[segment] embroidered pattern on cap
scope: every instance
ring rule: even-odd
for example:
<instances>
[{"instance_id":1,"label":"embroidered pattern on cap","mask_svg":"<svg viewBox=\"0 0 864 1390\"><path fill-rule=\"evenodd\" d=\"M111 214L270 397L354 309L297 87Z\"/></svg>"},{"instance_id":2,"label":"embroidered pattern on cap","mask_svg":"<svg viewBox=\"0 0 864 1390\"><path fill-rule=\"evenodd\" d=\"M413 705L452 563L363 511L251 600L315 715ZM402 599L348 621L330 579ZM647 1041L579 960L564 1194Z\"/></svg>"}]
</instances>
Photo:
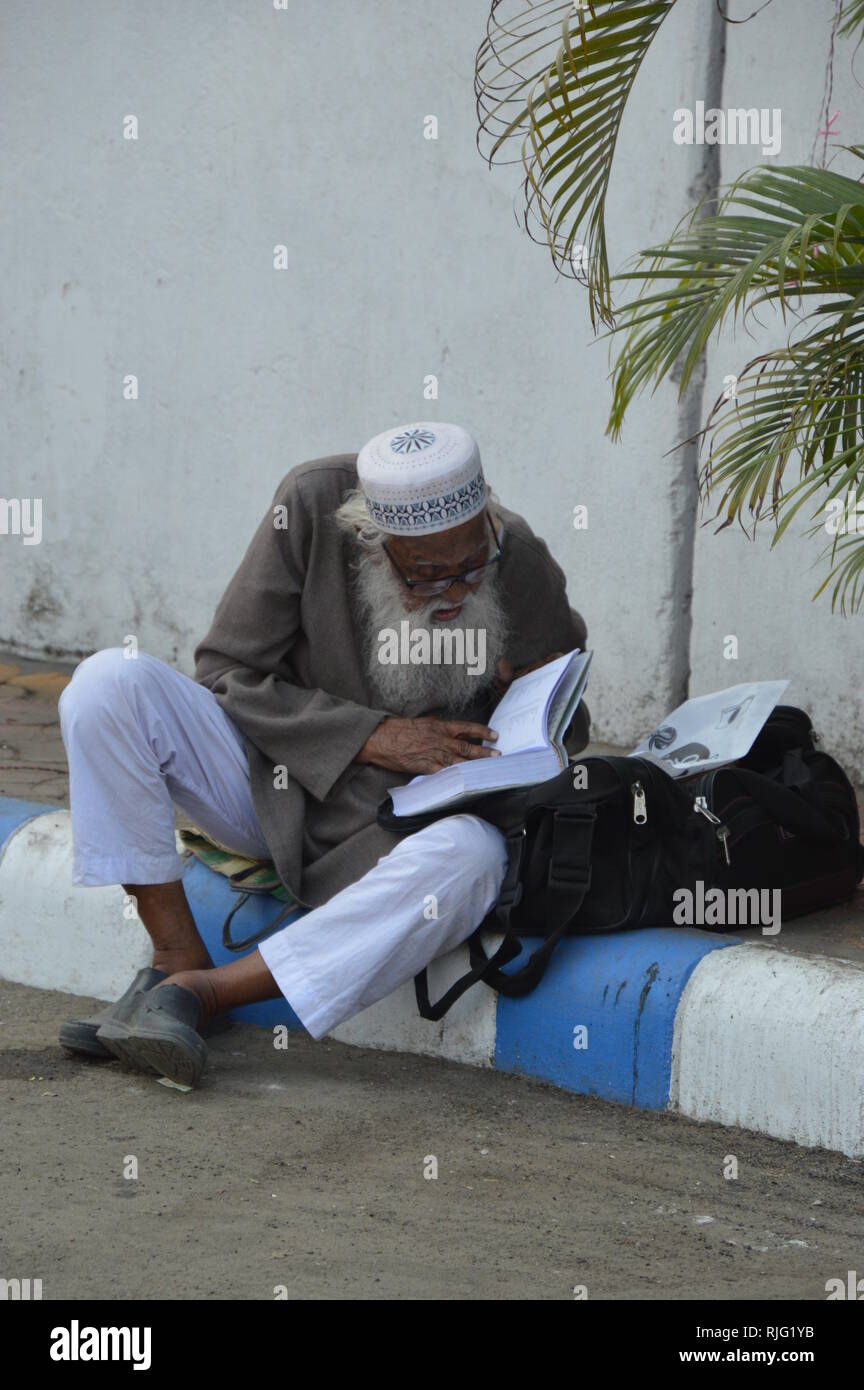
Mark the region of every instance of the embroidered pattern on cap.
<instances>
[{"instance_id":1,"label":"embroidered pattern on cap","mask_svg":"<svg viewBox=\"0 0 864 1390\"><path fill-rule=\"evenodd\" d=\"M427 430L415 428L403 432L395 436L389 441L391 449L396 453L405 454L425 449L435 442L436 438L435 434Z\"/></svg>"},{"instance_id":2,"label":"embroidered pattern on cap","mask_svg":"<svg viewBox=\"0 0 864 1390\"><path fill-rule=\"evenodd\" d=\"M470 515L478 511L486 499L486 485L481 473L457 489L433 497L409 502L384 502L367 499L367 509L373 521L391 532L395 529L413 531L439 527L443 521L451 523L466 513Z\"/></svg>"}]
</instances>

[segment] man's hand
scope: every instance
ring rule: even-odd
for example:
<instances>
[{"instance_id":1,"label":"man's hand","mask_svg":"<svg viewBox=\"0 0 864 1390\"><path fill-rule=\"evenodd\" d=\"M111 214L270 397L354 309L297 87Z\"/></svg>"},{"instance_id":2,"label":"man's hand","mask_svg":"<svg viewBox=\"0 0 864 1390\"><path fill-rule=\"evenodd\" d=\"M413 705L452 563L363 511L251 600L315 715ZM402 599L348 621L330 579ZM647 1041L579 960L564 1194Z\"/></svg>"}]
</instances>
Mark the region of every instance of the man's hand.
<instances>
[{"instance_id":1,"label":"man's hand","mask_svg":"<svg viewBox=\"0 0 864 1390\"><path fill-rule=\"evenodd\" d=\"M496 732L481 724L425 716L417 719L386 718L378 726L355 758L360 763L373 764L395 771L416 774L432 773L452 764L470 759L501 756L498 752L473 741L483 739L493 741L498 738Z\"/></svg>"},{"instance_id":2,"label":"man's hand","mask_svg":"<svg viewBox=\"0 0 864 1390\"><path fill-rule=\"evenodd\" d=\"M556 652L536 661L518 671L514 671L511 663L503 659L498 661L496 669L497 675L492 688L499 702L514 680L563 656L562 652Z\"/></svg>"}]
</instances>

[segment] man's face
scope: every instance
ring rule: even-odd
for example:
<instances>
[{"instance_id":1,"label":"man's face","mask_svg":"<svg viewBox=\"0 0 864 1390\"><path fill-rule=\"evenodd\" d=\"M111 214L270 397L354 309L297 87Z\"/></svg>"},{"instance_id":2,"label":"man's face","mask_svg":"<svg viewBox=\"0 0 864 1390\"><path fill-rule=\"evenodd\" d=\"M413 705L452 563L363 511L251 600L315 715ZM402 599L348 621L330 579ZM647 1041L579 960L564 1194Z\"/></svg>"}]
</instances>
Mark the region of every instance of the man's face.
<instances>
[{"instance_id":1,"label":"man's face","mask_svg":"<svg viewBox=\"0 0 864 1390\"><path fill-rule=\"evenodd\" d=\"M483 565L494 552L494 541L486 514L482 513L461 525L442 532L421 536L392 536L387 539L387 549L404 575L409 579L434 580L449 575L462 573ZM467 595L480 587L482 580L477 584L468 585L462 580L454 580L440 596L432 615L433 622L446 622L457 618ZM429 604L430 596L420 596L404 585L406 608L417 609Z\"/></svg>"},{"instance_id":2,"label":"man's face","mask_svg":"<svg viewBox=\"0 0 864 1390\"><path fill-rule=\"evenodd\" d=\"M497 564L492 563L499 546L488 515L484 513L450 530L421 536L387 536L384 549L358 546L354 574L364 635L370 687L381 707L398 714L408 709L458 712L482 700L494 680L496 664L504 655L507 621ZM403 631L403 624L431 639L445 630L454 642L447 649L430 647L424 657L420 648L394 660L388 651L393 634ZM424 590L429 583L444 582L444 590L431 594L409 587L406 580L418 581ZM490 565L469 584L462 578L452 578Z\"/></svg>"}]
</instances>

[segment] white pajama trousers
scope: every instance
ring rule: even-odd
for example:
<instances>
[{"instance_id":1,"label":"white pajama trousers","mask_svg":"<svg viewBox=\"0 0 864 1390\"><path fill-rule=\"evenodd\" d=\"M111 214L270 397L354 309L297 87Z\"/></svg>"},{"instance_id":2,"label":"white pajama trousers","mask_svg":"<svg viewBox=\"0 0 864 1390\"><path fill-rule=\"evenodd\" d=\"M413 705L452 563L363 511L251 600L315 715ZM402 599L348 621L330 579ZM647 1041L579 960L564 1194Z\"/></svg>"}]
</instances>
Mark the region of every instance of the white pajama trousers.
<instances>
[{"instance_id":1,"label":"white pajama trousers","mask_svg":"<svg viewBox=\"0 0 864 1390\"><path fill-rule=\"evenodd\" d=\"M200 828L222 844L248 857L270 857L252 802L243 736L208 689L150 656L117 648L102 651L82 662L60 700L61 729L69 763L75 882L85 886L161 883L180 879L183 870L175 842L173 805L181 807ZM309 1033L316 1039L409 980L434 958L465 941L496 900L507 862L503 836L495 828L471 815L454 815L403 839L357 882L260 944L259 949L279 988Z\"/></svg>"}]
</instances>

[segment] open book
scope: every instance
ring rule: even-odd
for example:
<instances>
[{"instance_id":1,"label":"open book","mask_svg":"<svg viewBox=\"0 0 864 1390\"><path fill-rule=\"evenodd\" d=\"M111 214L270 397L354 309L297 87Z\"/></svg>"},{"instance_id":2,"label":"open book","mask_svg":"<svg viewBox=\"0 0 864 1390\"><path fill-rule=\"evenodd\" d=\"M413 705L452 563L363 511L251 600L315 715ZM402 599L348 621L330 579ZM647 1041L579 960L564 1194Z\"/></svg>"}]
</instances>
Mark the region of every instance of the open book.
<instances>
[{"instance_id":1,"label":"open book","mask_svg":"<svg viewBox=\"0 0 864 1390\"><path fill-rule=\"evenodd\" d=\"M491 791L547 781L569 764L563 741L584 691L593 653L575 650L513 681L487 723L498 735L497 741L486 746L495 747L502 756L495 758L470 759L429 774L416 777L406 785L389 789L396 816L408 816Z\"/></svg>"}]
</instances>

